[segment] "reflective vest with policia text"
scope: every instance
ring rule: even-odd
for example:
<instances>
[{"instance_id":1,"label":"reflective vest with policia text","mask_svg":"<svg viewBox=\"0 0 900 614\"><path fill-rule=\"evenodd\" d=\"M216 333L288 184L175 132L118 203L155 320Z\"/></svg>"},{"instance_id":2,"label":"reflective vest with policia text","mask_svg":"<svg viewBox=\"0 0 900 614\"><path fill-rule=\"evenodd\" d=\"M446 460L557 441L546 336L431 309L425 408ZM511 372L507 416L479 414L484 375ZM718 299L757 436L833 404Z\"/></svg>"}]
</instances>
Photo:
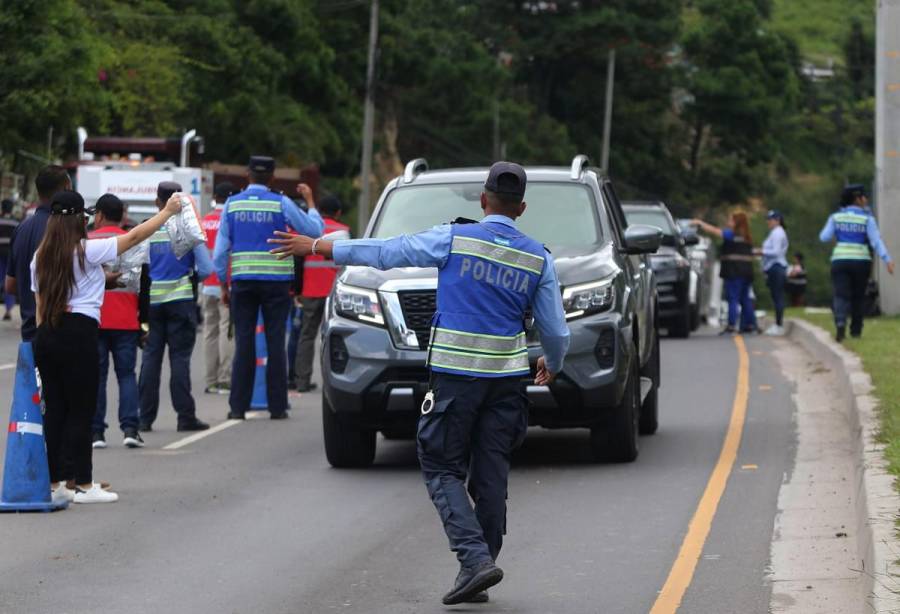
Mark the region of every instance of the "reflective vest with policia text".
<instances>
[{"instance_id":1,"label":"reflective vest with policia text","mask_svg":"<svg viewBox=\"0 0 900 614\"><path fill-rule=\"evenodd\" d=\"M831 260L871 260L871 253L868 240L868 227L869 213L860 207L851 206L842 208L839 212L832 214L832 219L834 224L836 244L832 250Z\"/></svg>"},{"instance_id":2,"label":"reflective vest with policia text","mask_svg":"<svg viewBox=\"0 0 900 614\"><path fill-rule=\"evenodd\" d=\"M292 258L281 260L269 252L271 246L268 242L276 230L285 232L288 228L282 208L282 195L271 191L254 189L244 191L231 197L226 203L225 213L231 242L231 281L249 280L262 281L294 281L294 264Z\"/></svg>"},{"instance_id":3,"label":"reflective vest with policia text","mask_svg":"<svg viewBox=\"0 0 900 614\"><path fill-rule=\"evenodd\" d=\"M178 301L189 300L194 300L194 291L191 276L195 267L194 253L190 252L181 258L176 258L172 250L169 236L165 229L160 229L151 237L150 254L150 276L151 280L150 297L151 306Z\"/></svg>"},{"instance_id":4,"label":"reflective vest with policia text","mask_svg":"<svg viewBox=\"0 0 900 614\"><path fill-rule=\"evenodd\" d=\"M530 373L524 324L524 314L533 301L545 263L544 246L510 226L494 222L451 225L452 245L446 264L438 273L437 307L432 326L428 360L431 370L437 372L482 377L524 376Z\"/></svg>"}]
</instances>

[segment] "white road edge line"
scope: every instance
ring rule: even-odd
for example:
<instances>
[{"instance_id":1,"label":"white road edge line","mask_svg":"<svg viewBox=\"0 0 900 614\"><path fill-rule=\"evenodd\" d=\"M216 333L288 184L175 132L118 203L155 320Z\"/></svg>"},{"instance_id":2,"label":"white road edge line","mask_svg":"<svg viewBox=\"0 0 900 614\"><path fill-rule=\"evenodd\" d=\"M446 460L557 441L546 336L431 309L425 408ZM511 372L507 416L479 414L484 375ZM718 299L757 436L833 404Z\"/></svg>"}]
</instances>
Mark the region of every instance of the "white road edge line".
<instances>
[{"instance_id":1,"label":"white road edge line","mask_svg":"<svg viewBox=\"0 0 900 614\"><path fill-rule=\"evenodd\" d=\"M0 370L5 370L14 369L17 365L17 363L13 362L14 363L10 363L0 364Z\"/></svg>"},{"instance_id":2,"label":"white road edge line","mask_svg":"<svg viewBox=\"0 0 900 614\"><path fill-rule=\"evenodd\" d=\"M171 443L163 447L162 450L176 450L231 427L244 421L241 420L230 419L207 430L196 433Z\"/></svg>"}]
</instances>

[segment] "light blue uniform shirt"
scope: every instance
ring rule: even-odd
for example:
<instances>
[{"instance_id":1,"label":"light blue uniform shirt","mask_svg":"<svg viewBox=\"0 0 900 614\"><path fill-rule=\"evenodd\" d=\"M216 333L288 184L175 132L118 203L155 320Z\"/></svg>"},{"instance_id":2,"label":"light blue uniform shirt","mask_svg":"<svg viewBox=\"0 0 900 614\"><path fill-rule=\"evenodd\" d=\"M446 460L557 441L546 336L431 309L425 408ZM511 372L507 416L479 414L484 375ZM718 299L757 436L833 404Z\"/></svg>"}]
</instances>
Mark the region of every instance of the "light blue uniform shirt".
<instances>
[{"instance_id":1,"label":"light blue uniform shirt","mask_svg":"<svg viewBox=\"0 0 900 614\"><path fill-rule=\"evenodd\" d=\"M778 225L771 229L762 246L762 265L763 271L767 271L777 264L787 268L788 264L786 255L789 247L789 242L786 232L782 226Z\"/></svg>"},{"instance_id":2,"label":"light blue uniform shirt","mask_svg":"<svg viewBox=\"0 0 900 614\"><path fill-rule=\"evenodd\" d=\"M385 239L364 239L337 241L333 244L333 260L338 265L364 265L383 270L399 267L433 267L442 268L446 263L451 250L452 234L450 225L441 225L420 233ZM569 342L569 330L565 320L557 275L551 254L545 253L546 260L533 301L533 314L539 331L547 369L554 373L561 371ZM490 215L481 220L515 227L514 223L508 216Z\"/></svg>"},{"instance_id":3,"label":"light blue uniform shirt","mask_svg":"<svg viewBox=\"0 0 900 614\"><path fill-rule=\"evenodd\" d=\"M869 244L875 251L878 256L885 262L891 262L891 257L881 238L878 226L874 216L868 213L867 226L867 236ZM832 214L828 219L825 226L820 233L819 237L821 242L826 243L835 240L835 222Z\"/></svg>"},{"instance_id":4,"label":"light blue uniform shirt","mask_svg":"<svg viewBox=\"0 0 900 614\"><path fill-rule=\"evenodd\" d=\"M322 235L324 228L324 222L316 209L310 209L308 213L301 210L297 204L287 196L282 195L281 205L283 214L291 227L300 234L316 238ZM220 223L212 258L216 273L223 284L227 277L231 241L229 237L228 210L229 199L225 204ZM268 187L258 184L251 184L246 188L247 192L258 192L271 191Z\"/></svg>"},{"instance_id":5,"label":"light blue uniform shirt","mask_svg":"<svg viewBox=\"0 0 900 614\"><path fill-rule=\"evenodd\" d=\"M193 253L195 261L195 268L201 281L205 279L211 275L214 269L213 262L210 256L209 251L205 243L197 245L193 250Z\"/></svg>"}]
</instances>

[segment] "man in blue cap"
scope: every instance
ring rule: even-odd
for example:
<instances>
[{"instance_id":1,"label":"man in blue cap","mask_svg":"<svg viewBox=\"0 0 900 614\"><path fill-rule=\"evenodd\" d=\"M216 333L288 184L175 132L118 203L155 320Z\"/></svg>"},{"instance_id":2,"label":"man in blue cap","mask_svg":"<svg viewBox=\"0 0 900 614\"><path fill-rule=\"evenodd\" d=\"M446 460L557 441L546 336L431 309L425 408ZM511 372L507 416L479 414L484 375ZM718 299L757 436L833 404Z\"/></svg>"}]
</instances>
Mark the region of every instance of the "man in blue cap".
<instances>
[{"instance_id":1,"label":"man in blue cap","mask_svg":"<svg viewBox=\"0 0 900 614\"><path fill-rule=\"evenodd\" d=\"M222 288L222 301L231 307L231 318L234 325L235 349L232 371L228 419L243 419L251 404L255 369L255 331L261 310L267 346L266 385L268 408L272 419L287 418L288 401L285 339L286 325L291 303L290 290L294 277L294 260L281 260L269 252L268 239L277 231L287 231L288 227L299 233L313 237L320 237L325 224L316 209L311 189L305 184L298 184L298 190L310 209L307 213L285 195L272 191L269 186L274 177L275 163L271 157L251 156L249 163L249 186L227 200L223 210L212 259Z\"/></svg>"},{"instance_id":2,"label":"man in blue cap","mask_svg":"<svg viewBox=\"0 0 900 614\"><path fill-rule=\"evenodd\" d=\"M840 210L830 216L820 235L821 242L835 242L831 257L831 274L833 289L833 310L836 329L836 339L841 342L845 337L848 311L850 315L850 333L852 337L862 336L865 296L872 265L872 250L886 263L887 271L893 276L895 264L881 239L877 223L868 206L868 200L865 188L862 184L851 184L842 189Z\"/></svg>"},{"instance_id":3,"label":"man in blue cap","mask_svg":"<svg viewBox=\"0 0 900 614\"><path fill-rule=\"evenodd\" d=\"M491 166L480 201L485 216L479 224L463 219L415 235L392 238L331 241L279 234L271 241L282 245L271 251L282 256L322 255L340 265L368 265L384 270L403 266L439 268L437 301L427 359L431 372L431 388L423 404L417 434L418 454L427 489L441 518L452 549L460 562L460 571L452 589L442 598L445 605L487 600L486 589L502 581L503 571L495 564L505 532L507 486L511 452L523 441L528 426L527 399L521 378L530 374L524 319L525 311L532 310L545 354L537 360L535 384L550 384L562 367L569 340L556 272L550 255L541 244L517 230L514 221L525 212L526 173L517 163L499 162Z\"/></svg>"}]
</instances>

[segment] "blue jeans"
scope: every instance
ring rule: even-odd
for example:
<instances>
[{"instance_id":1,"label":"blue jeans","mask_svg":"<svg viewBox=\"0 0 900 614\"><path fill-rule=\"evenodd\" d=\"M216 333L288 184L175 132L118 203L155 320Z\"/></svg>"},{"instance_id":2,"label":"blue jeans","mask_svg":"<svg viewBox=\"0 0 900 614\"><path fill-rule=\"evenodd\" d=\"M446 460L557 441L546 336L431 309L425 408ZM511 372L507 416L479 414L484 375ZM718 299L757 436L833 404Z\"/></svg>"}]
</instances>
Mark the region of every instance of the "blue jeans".
<instances>
[{"instance_id":1,"label":"blue jeans","mask_svg":"<svg viewBox=\"0 0 900 614\"><path fill-rule=\"evenodd\" d=\"M109 356L111 352L119 390L118 418L121 430L138 429L138 388L136 376L136 365L139 331L99 329L98 334L99 382L96 411L94 415L92 429L94 433L104 433L108 426L106 422L107 402L106 396L109 365Z\"/></svg>"},{"instance_id":2,"label":"blue jeans","mask_svg":"<svg viewBox=\"0 0 900 614\"><path fill-rule=\"evenodd\" d=\"M766 281L772 297L776 318L776 324L780 327L783 323L783 318L785 306L785 301L786 267L780 264L773 264L766 272Z\"/></svg>"},{"instance_id":3,"label":"blue jeans","mask_svg":"<svg viewBox=\"0 0 900 614\"><path fill-rule=\"evenodd\" d=\"M191 394L191 357L196 338L197 322L196 302L192 300L183 300L151 306L149 316L150 329L147 342L144 349L139 382L140 408L140 423L151 426L158 414L160 390L160 379L163 357L167 345L169 349L170 375L170 392L173 406L178 416L178 425L191 424L196 418L195 402Z\"/></svg>"},{"instance_id":4,"label":"blue jeans","mask_svg":"<svg viewBox=\"0 0 900 614\"><path fill-rule=\"evenodd\" d=\"M274 414L284 413L288 407L286 350L285 341L287 320L291 305L290 282L236 281L232 283L231 298L232 319L234 324L235 348L229 404L232 413L243 414L250 410L256 365L255 346L255 333L260 310L262 315L268 353L266 367L266 386L269 411Z\"/></svg>"},{"instance_id":5,"label":"blue jeans","mask_svg":"<svg viewBox=\"0 0 900 614\"><path fill-rule=\"evenodd\" d=\"M740 330L756 329L756 320L752 301L750 298L750 290L752 286L752 279L748 278L725 278L724 283L728 304L728 326L733 327L737 324L738 318L738 311L740 311Z\"/></svg>"}]
</instances>

